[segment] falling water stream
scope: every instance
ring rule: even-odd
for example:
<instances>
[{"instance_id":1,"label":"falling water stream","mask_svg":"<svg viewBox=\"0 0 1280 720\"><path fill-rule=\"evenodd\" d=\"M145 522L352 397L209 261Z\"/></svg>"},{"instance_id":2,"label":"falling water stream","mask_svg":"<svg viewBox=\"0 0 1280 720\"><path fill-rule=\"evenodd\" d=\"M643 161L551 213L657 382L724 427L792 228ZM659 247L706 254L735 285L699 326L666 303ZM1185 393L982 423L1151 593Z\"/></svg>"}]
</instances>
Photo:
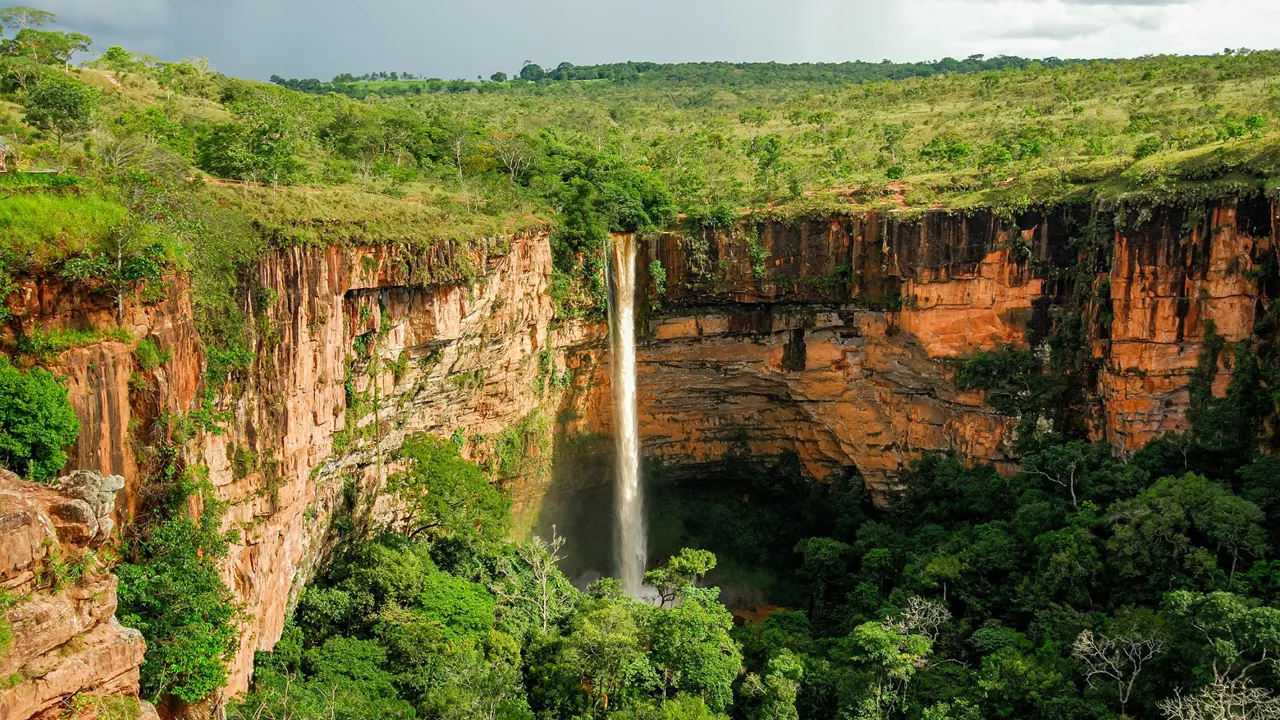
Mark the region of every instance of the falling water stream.
<instances>
[{"instance_id":1,"label":"falling water stream","mask_svg":"<svg viewBox=\"0 0 1280 720\"><path fill-rule=\"evenodd\" d=\"M647 551L643 498L639 469L639 445L636 391L636 336L635 332L636 258L635 237L628 235L614 236L610 251L610 291L609 295L611 362L614 398L616 464L616 557L619 575L625 592L632 597L639 597L642 593Z\"/></svg>"}]
</instances>

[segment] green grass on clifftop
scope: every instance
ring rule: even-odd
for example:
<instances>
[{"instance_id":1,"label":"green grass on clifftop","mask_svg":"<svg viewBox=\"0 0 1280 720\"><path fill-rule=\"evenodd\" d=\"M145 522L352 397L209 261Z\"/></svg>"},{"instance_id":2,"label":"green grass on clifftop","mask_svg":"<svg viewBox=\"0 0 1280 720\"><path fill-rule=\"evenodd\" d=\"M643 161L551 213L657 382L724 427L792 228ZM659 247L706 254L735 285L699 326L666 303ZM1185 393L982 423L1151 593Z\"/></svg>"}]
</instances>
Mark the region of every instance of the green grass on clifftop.
<instances>
[{"instance_id":1,"label":"green grass on clifftop","mask_svg":"<svg viewBox=\"0 0 1280 720\"><path fill-rule=\"evenodd\" d=\"M263 236L278 245L331 246L381 245L426 246L440 241L473 238L486 238L526 231L546 224L537 217L511 214L488 215L470 211L461 203L450 201L430 203L420 198L399 199L348 188L307 189L286 187L275 188L227 185L210 185L210 194L217 202L250 220Z\"/></svg>"}]
</instances>

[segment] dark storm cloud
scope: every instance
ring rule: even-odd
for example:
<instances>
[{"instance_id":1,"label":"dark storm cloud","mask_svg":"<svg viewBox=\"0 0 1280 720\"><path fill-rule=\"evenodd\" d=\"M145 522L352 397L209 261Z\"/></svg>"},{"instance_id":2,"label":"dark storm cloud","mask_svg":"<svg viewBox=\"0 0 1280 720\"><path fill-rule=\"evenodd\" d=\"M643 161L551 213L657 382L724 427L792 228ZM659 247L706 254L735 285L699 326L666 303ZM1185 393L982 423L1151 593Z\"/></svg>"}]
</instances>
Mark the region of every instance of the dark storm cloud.
<instances>
[{"instance_id":1,"label":"dark storm cloud","mask_svg":"<svg viewBox=\"0 0 1280 720\"><path fill-rule=\"evenodd\" d=\"M550 67L564 61L580 64L627 61L760 61L927 60L973 53L1102 57L1130 56L1153 52L1206 52L1228 45L1280 46L1280 4L1275 0L643 0L273 0L25 0L58 12L65 27L91 34L100 49L114 43L170 60L193 56L207 57L222 72L245 77L331 77L340 72L403 71L448 78L517 72L525 59Z\"/></svg>"},{"instance_id":2,"label":"dark storm cloud","mask_svg":"<svg viewBox=\"0 0 1280 720\"><path fill-rule=\"evenodd\" d=\"M901 52L885 34L871 30L888 24L896 13L891 3L809 0L782 5L773 0L649 0L643 3L614 0L552 0L536 3L519 0L375 0L357 3L350 0L44 0L43 5L59 13L65 24L93 35L100 45L119 43L169 59L196 55L210 58L218 69L231 74L258 77L272 75L330 77L336 73L378 70L410 71L437 77L468 77L518 71L525 59L549 66L565 61L581 64L621 61L773 60L782 61L874 59Z\"/></svg>"}]
</instances>

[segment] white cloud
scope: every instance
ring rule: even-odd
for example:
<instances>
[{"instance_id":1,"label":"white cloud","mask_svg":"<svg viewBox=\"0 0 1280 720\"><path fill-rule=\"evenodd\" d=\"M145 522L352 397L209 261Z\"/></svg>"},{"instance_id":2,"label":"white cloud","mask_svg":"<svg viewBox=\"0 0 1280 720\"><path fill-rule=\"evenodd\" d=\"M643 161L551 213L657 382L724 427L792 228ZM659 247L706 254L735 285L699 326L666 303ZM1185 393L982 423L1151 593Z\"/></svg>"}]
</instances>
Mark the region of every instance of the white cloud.
<instances>
[{"instance_id":1,"label":"white cloud","mask_svg":"<svg viewBox=\"0 0 1280 720\"><path fill-rule=\"evenodd\" d=\"M1280 48L1280 3L1268 0L916 0L911 3L922 22L913 28L905 43L931 57L949 55L958 57L977 52L1078 58L1123 57L1165 53L1200 54L1218 52L1227 47Z\"/></svg>"},{"instance_id":2,"label":"white cloud","mask_svg":"<svg viewBox=\"0 0 1280 720\"><path fill-rule=\"evenodd\" d=\"M1088 5L1129 6L1165 6L1187 4L1194 0L1064 0L1067 4Z\"/></svg>"}]
</instances>

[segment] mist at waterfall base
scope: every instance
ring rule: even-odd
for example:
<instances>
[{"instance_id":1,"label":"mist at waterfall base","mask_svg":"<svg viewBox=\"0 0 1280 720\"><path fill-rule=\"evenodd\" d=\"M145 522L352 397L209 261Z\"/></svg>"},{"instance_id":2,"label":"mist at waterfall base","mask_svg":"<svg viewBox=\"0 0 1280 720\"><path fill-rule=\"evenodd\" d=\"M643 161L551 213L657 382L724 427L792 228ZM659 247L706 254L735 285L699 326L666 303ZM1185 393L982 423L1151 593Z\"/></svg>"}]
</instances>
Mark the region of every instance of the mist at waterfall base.
<instances>
[{"instance_id":1,"label":"mist at waterfall base","mask_svg":"<svg viewBox=\"0 0 1280 720\"><path fill-rule=\"evenodd\" d=\"M614 404L616 469L615 474L615 552L617 572L625 593L638 598L642 592L647 556L647 541L643 492L640 474L640 449L636 389L636 343L635 310L636 286L636 250L634 236L624 235L615 237L609 248L610 258L609 268L610 362Z\"/></svg>"}]
</instances>

